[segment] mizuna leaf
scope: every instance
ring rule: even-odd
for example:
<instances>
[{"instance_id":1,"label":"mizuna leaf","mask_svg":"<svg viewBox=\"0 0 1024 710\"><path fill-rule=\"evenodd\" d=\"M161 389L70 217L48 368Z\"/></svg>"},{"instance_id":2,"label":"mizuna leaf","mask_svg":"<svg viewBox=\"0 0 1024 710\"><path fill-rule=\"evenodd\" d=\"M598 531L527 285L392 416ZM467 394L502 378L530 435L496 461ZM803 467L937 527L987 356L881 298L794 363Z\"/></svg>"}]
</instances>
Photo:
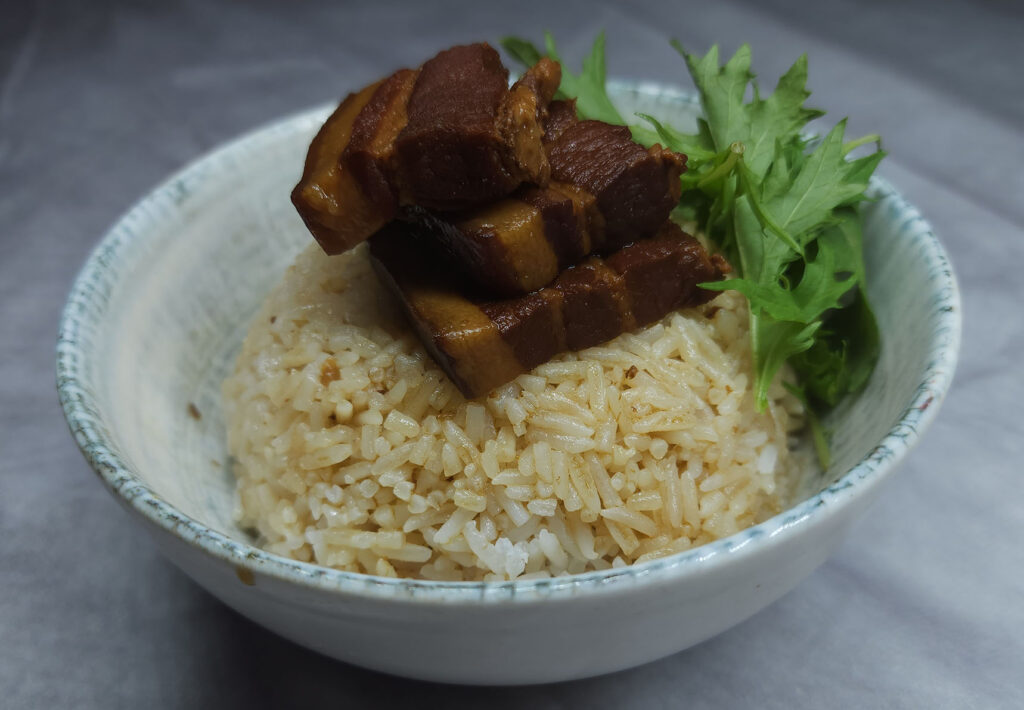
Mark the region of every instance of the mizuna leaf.
<instances>
[{"instance_id":1,"label":"mizuna leaf","mask_svg":"<svg viewBox=\"0 0 1024 710\"><path fill-rule=\"evenodd\" d=\"M696 134L684 133L663 120L644 114L639 115L651 128L631 126L635 138L648 145L656 141L688 155L688 169L681 180L683 194L675 213L696 221L716 247L728 256L737 271L734 279L701 285L710 290L736 289L746 295L750 311L750 330L755 366L754 399L761 410L767 405L767 390L783 364L790 362L801 381L794 390L809 406L811 430L823 462L827 459L823 431L814 408L833 404L866 384L880 352L878 328L868 300L859 217L856 209L884 152L876 135L844 143L845 119L820 139L808 138L807 123L823 115L820 110L807 107L807 58L802 55L778 81L772 94L763 98L752 74L750 46L744 45L722 66L717 45L702 56L689 53L675 40L672 44L681 54L699 94L703 111ZM604 34L600 34L578 75L564 70L560 95L576 98L580 117L625 124L605 89ZM527 42L506 40L505 48L523 63L533 63L541 54ZM880 145L873 153L851 160L846 155L871 141ZM547 55L559 59L553 38L546 35Z\"/></svg>"},{"instance_id":2,"label":"mizuna leaf","mask_svg":"<svg viewBox=\"0 0 1024 710\"><path fill-rule=\"evenodd\" d=\"M642 113L636 115L646 121L653 127L659 140L668 149L688 155L688 167L692 172L692 168L712 159L716 153L708 135L704 134L684 134L658 120L652 116Z\"/></svg>"},{"instance_id":3,"label":"mizuna leaf","mask_svg":"<svg viewBox=\"0 0 1024 710\"><path fill-rule=\"evenodd\" d=\"M763 411L768 405L768 389L782 365L792 356L805 351L813 346L815 333L821 326L820 322L806 324L787 321L777 321L765 315L756 315L752 314L750 324L755 364L755 380L754 393L756 406Z\"/></svg>"},{"instance_id":4,"label":"mizuna leaf","mask_svg":"<svg viewBox=\"0 0 1024 710\"><path fill-rule=\"evenodd\" d=\"M501 46L515 59L520 63L527 67L534 66L543 56L536 47L529 41L513 36L507 36L500 40Z\"/></svg>"},{"instance_id":5,"label":"mizuna leaf","mask_svg":"<svg viewBox=\"0 0 1024 710\"><path fill-rule=\"evenodd\" d=\"M743 101L748 85L755 76L750 72L751 54L749 45L743 44L724 66L719 66L718 46L713 46L705 56L701 58L687 52L677 40L671 44L683 57L700 94L702 107L717 151L725 150L729 145L747 135L749 123Z\"/></svg>"},{"instance_id":6,"label":"mizuna leaf","mask_svg":"<svg viewBox=\"0 0 1024 710\"><path fill-rule=\"evenodd\" d=\"M842 147L845 119L830 131L792 176L792 182L786 190L773 198L765 201L765 206L783 228L796 237L807 233L830 218L832 210L864 192L866 184L848 182L845 175L851 168L843 156Z\"/></svg>"}]
</instances>

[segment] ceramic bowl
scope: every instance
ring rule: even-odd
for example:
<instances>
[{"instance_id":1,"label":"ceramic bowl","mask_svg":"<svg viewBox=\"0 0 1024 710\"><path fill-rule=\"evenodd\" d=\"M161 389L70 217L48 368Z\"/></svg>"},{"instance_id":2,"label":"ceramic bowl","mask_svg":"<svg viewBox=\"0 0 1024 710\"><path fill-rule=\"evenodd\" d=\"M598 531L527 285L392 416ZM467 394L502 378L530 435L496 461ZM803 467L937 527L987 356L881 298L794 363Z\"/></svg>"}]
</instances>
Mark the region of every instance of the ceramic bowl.
<instances>
[{"instance_id":1,"label":"ceramic bowl","mask_svg":"<svg viewBox=\"0 0 1024 710\"><path fill-rule=\"evenodd\" d=\"M139 202L109 232L86 263L71 292L60 328L57 366L59 394L71 431L98 476L170 559L202 586L250 619L298 643L350 663L409 677L474 684L522 684L572 679L614 671L657 659L702 641L747 618L788 591L824 561L934 417L953 374L961 331L957 285L942 247L920 214L883 180L873 180L864 213L869 290L883 333L881 360L865 392L841 405L829 418L835 433L832 468L812 480L809 496L776 517L724 540L642 565L551 580L495 583L450 583L382 578L338 571L286 559L257 549L233 521L233 480L229 469L219 391L256 308L309 237L288 201L309 141L329 111L326 107L283 120L222 147L183 170ZM697 107L689 94L652 85L619 83L612 94L626 114L641 110L684 125L693 122Z\"/></svg>"}]
</instances>

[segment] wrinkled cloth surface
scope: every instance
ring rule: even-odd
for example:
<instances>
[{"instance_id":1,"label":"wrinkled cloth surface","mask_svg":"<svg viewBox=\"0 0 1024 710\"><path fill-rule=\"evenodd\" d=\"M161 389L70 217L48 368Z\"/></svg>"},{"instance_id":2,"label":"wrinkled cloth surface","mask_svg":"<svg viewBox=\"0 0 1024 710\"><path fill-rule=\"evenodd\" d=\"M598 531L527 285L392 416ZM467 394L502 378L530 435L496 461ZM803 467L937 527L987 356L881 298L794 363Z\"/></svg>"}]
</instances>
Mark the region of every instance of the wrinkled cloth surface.
<instances>
[{"instance_id":1,"label":"wrinkled cloth surface","mask_svg":"<svg viewBox=\"0 0 1024 710\"><path fill-rule=\"evenodd\" d=\"M1024 325L1024 90L1019 38L1024 37L1024 8L1018 3L732 0L721 2L379 2L21 2L13 0L0 11L0 706L7 708L248 708L269 706L531 708L1024 708L1024 487L1021 482ZM767 90L801 51L809 54L813 105L850 118L849 135L880 132L890 153L880 170L930 219L952 256L964 296L964 340L956 382L935 424L834 556L790 594L754 617L702 645L638 669L586 681L511 689L460 688L397 679L334 662L283 640L233 613L168 563L92 474L69 436L56 401L53 367L57 318L73 277L106 228L153 184L225 140L284 115L332 100L400 66L414 65L449 44L519 34L539 38L550 27L575 67L600 29L607 29L609 74L691 86L669 37L701 52L717 41L728 53L747 40Z\"/></svg>"}]
</instances>

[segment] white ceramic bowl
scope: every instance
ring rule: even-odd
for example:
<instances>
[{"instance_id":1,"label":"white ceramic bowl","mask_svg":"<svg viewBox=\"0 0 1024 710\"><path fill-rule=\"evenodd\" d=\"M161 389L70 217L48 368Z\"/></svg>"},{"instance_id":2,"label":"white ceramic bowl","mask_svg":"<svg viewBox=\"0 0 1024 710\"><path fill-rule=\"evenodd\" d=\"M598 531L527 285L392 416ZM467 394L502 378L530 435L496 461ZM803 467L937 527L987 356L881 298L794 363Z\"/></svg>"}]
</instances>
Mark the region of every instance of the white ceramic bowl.
<instances>
[{"instance_id":1,"label":"white ceramic bowl","mask_svg":"<svg viewBox=\"0 0 1024 710\"><path fill-rule=\"evenodd\" d=\"M139 202L106 236L85 265L69 297L60 330L57 367L59 393L70 428L93 469L170 559L206 589L246 616L285 637L339 659L378 670L425 679L478 684L533 683L585 677L641 664L689 647L745 619L787 592L824 560L934 416L953 374L960 333L959 295L949 262L927 223L886 182L874 180L864 213L870 293L883 333L882 357L867 390L835 410L828 423L836 429L833 466L819 481L812 496L762 524L712 544L643 565L552 580L498 583L449 583L381 578L337 571L282 558L255 548L232 520L233 481L228 466L219 390L256 308L309 237L288 201L309 141L327 113L326 108L292 117L235 141L191 165ZM627 114L639 109L682 124L692 123L696 108L688 94L651 85L615 84L614 97Z\"/></svg>"}]
</instances>

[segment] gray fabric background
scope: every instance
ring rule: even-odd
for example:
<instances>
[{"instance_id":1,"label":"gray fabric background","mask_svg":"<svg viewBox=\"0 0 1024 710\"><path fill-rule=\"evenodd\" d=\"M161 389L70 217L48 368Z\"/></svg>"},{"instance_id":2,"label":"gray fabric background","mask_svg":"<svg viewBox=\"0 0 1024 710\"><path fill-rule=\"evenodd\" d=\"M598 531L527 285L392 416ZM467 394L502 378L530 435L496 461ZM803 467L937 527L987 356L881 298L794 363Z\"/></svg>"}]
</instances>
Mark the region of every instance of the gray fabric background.
<instances>
[{"instance_id":1,"label":"gray fabric background","mask_svg":"<svg viewBox=\"0 0 1024 710\"><path fill-rule=\"evenodd\" d=\"M681 2L460 3L192 2L2 2L0 9L0 702L3 708L280 707L316 702L335 706L805 708L841 707L1024 708L1024 501L1021 481L1024 324L1019 306L1024 299L1024 59L1024 10L1019 2L874 2L870 0ZM837 554L791 594L747 622L698 647L636 670L588 681L513 690L446 687L391 678L327 660L265 632L218 603L163 559L93 477L66 431L54 394L53 349L59 311L73 275L107 226L157 181L227 138L286 114L335 98L401 65L415 64L445 45L515 32L536 37L550 26L577 62L598 28L609 31L609 69L614 75L686 83L682 66L665 40L673 35L693 49L752 42L756 68L771 82L801 51L809 52L814 104L850 118L851 132L882 132L891 155L880 168L931 220L953 256L965 300L964 344L956 383L936 424Z\"/></svg>"}]
</instances>

